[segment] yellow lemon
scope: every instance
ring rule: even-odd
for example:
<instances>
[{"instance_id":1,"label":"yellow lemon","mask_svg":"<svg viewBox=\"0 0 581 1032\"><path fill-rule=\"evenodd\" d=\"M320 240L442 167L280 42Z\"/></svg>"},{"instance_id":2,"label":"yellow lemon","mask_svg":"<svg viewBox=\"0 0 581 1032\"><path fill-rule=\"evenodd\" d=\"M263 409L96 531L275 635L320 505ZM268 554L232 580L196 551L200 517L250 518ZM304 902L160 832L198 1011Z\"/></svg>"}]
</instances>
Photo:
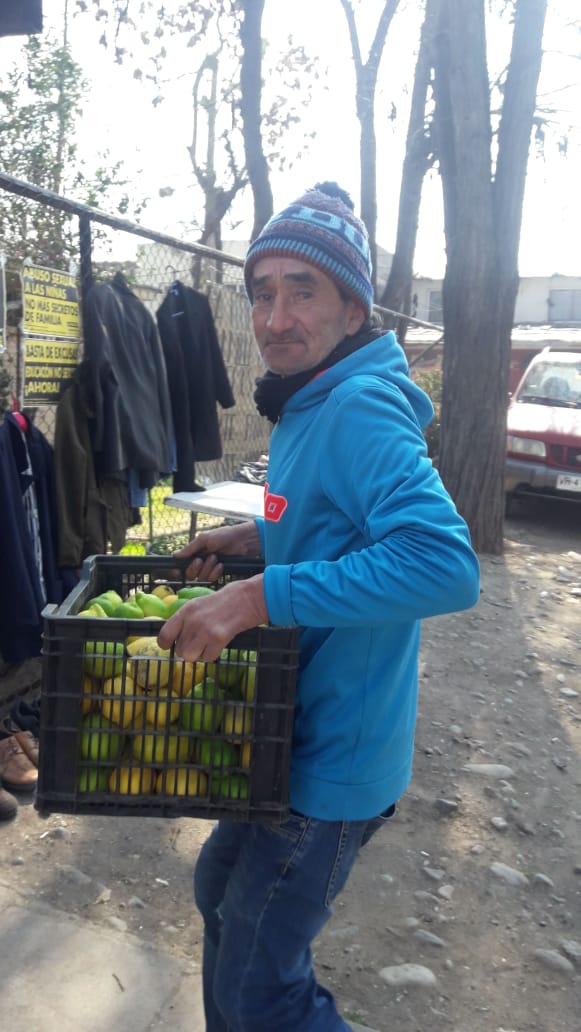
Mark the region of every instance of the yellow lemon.
<instances>
[{"instance_id":1,"label":"yellow lemon","mask_svg":"<svg viewBox=\"0 0 581 1032\"><path fill-rule=\"evenodd\" d=\"M161 599L165 601L167 597L175 594L173 587L168 584L159 584L151 591L151 595L156 596Z\"/></svg>"},{"instance_id":2,"label":"yellow lemon","mask_svg":"<svg viewBox=\"0 0 581 1032\"><path fill-rule=\"evenodd\" d=\"M133 767L126 766L113 770L109 779L109 791L127 795L149 794L154 790L155 782L155 772L149 768Z\"/></svg>"},{"instance_id":3,"label":"yellow lemon","mask_svg":"<svg viewBox=\"0 0 581 1032\"><path fill-rule=\"evenodd\" d=\"M131 657L130 672L134 679L140 687L146 689L165 688L168 684L171 672L170 650L161 649L157 642L156 638L144 636L127 645L127 651Z\"/></svg>"},{"instance_id":4,"label":"yellow lemon","mask_svg":"<svg viewBox=\"0 0 581 1032\"><path fill-rule=\"evenodd\" d=\"M207 774L193 767L186 768L170 769L160 772L157 777L155 792L161 794L184 796L197 796L206 794L208 785Z\"/></svg>"},{"instance_id":5,"label":"yellow lemon","mask_svg":"<svg viewBox=\"0 0 581 1032\"><path fill-rule=\"evenodd\" d=\"M196 684L200 683L204 677L204 664L185 661L176 661L174 665L171 688L174 695L184 696L188 694Z\"/></svg>"},{"instance_id":6,"label":"yellow lemon","mask_svg":"<svg viewBox=\"0 0 581 1032\"><path fill-rule=\"evenodd\" d=\"M189 759L192 749L192 740L184 734L171 734L166 737L164 734L155 734L150 732L135 736L131 744L132 755L136 760L157 765L167 764L184 763Z\"/></svg>"},{"instance_id":7,"label":"yellow lemon","mask_svg":"<svg viewBox=\"0 0 581 1032\"><path fill-rule=\"evenodd\" d=\"M95 684L92 678L84 674L83 681L82 715L84 716L90 712L96 706L96 699L89 698L91 694L96 692Z\"/></svg>"},{"instance_id":8,"label":"yellow lemon","mask_svg":"<svg viewBox=\"0 0 581 1032\"><path fill-rule=\"evenodd\" d=\"M221 728L222 732L230 737L235 742L252 731L253 721L253 711L249 708L241 704L228 703L224 708L222 719Z\"/></svg>"},{"instance_id":9,"label":"yellow lemon","mask_svg":"<svg viewBox=\"0 0 581 1032\"><path fill-rule=\"evenodd\" d=\"M155 697L150 695L145 705L145 719L148 724L155 728L162 728L178 719L180 710L180 701L166 689L157 693Z\"/></svg>"}]
</instances>

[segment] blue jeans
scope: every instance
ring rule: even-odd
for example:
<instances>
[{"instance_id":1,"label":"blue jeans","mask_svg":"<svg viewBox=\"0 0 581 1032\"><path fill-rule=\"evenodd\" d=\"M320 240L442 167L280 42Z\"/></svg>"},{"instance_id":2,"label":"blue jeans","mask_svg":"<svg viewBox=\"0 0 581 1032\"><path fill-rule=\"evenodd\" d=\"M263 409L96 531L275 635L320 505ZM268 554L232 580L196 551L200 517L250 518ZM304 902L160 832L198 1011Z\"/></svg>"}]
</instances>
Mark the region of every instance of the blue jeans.
<instances>
[{"instance_id":1,"label":"blue jeans","mask_svg":"<svg viewBox=\"0 0 581 1032\"><path fill-rule=\"evenodd\" d=\"M316 982L312 962L311 943L332 914L332 902L345 884L360 848L396 810L392 807L371 821L332 822L309 818L293 812L282 825L220 821L201 850L194 876L195 900L204 920L203 985L207 1032L344 1032L350 1028L338 1014L332 994Z\"/></svg>"}]
</instances>

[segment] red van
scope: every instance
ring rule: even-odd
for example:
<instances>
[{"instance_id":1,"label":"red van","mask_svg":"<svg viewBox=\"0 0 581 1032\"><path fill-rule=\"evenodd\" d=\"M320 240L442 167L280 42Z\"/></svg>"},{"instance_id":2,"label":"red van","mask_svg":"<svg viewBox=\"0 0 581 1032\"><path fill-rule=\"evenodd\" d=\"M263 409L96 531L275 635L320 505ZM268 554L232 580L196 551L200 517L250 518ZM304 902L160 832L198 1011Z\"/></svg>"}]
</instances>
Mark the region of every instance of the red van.
<instances>
[{"instance_id":1,"label":"red van","mask_svg":"<svg viewBox=\"0 0 581 1032\"><path fill-rule=\"evenodd\" d=\"M531 360L509 403L507 425L507 455L505 473L505 490L508 511L512 499L528 497L550 497L581 503L581 353L554 351L547 347Z\"/></svg>"}]
</instances>

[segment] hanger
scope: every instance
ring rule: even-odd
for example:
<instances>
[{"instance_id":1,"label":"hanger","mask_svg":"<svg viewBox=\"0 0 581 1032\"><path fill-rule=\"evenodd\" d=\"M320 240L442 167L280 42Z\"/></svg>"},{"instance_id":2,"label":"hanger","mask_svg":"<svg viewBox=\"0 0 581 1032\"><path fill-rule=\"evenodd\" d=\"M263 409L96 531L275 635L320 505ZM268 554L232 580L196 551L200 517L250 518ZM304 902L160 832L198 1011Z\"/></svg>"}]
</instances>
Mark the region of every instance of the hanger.
<instances>
[{"instance_id":1,"label":"hanger","mask_svg":"<svg viewBox=\"0 0 581 1032\"><path fill-rule=\"evenodd\" d=\"M29 428L29 423L27 419L19 410L18 403L16 398L13 394L12 399L12 413L16 421L23 432L28 432Z\"/></svg>"}]
</instances>

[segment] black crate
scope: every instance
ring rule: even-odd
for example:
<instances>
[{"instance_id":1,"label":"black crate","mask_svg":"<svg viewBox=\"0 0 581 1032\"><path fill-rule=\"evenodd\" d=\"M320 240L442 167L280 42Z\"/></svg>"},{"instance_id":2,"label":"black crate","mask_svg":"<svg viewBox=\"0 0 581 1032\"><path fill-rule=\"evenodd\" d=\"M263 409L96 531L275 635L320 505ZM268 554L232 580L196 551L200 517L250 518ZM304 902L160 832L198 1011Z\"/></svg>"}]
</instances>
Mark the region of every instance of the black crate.
<instances>
[{"instance_id":1,"label":"black crate","mask_svg":"<svg viewBox=\"0 0 581 1032\"><path fill-rule=\"evenodd\" d=\"M60 606L46 606L44 620L41 698L39 779L35 805L40 814L60 813L278 821L286 817L299 636L297 628L261 626L236 636L217 663L184 664L171 650L167 656L145 657L143 647L127 645L128 637L157 637L160 619L95 618L78 616L90 599L112 588L124 598L136 589L149 592L163 582L178 590L186 585L186 562L151 556L93 556L85 561L80 582ZM262 571L262 565L244 558L225 557L222 579L208 587L218 590L231 579L246 578ZM185 694L193 681L198 684L191 695Z\"/></svg>"}]
</instances>

